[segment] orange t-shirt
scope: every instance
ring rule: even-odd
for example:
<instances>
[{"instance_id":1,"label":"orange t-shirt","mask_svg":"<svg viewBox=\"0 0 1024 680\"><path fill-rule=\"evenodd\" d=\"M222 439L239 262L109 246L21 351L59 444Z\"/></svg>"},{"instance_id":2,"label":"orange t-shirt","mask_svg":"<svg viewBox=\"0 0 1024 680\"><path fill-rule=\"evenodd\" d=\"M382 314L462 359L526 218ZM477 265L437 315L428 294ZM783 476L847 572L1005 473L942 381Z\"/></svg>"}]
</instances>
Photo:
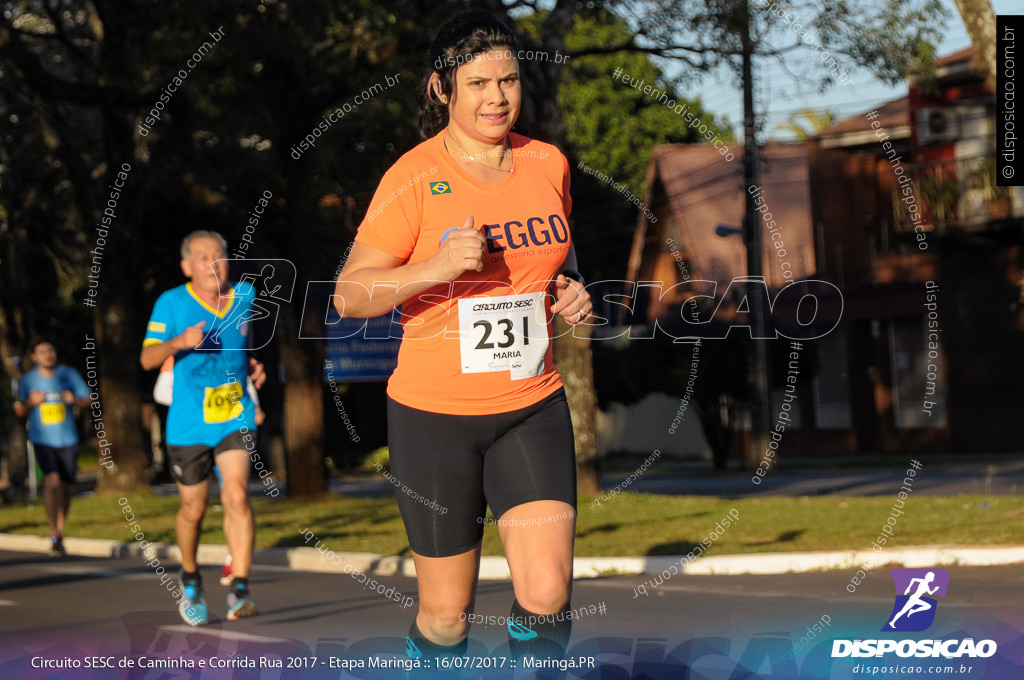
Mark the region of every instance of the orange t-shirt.
<instances>
[{"instance_id":1,"label":"orange t-shirt","mask_svg":"<svg viewBox=\"0 0 1024 680\"><path fill-rule=\"evenodd\" d=\"M500 413L527 407L556 391L562 384L551 357L550 285L564 267L571 241L567 220L571 207L568 162L556 147L513 133L508 135L514 158L514 171L500 184L485 184L468 175L445 149L443 131L402 156L385 174L355 240L414 264L436 253L447 231L459 228L470 214L487 240L483 272L466 272L453 282L444 282L406 300L400 307L404 333L397 366L388 383L388 395L399 403L422 410L447 414L476 415ZM491 302L465 299L501 297ZM482 160L495 165L498 157Z\"/></svg>"}]
</instances>

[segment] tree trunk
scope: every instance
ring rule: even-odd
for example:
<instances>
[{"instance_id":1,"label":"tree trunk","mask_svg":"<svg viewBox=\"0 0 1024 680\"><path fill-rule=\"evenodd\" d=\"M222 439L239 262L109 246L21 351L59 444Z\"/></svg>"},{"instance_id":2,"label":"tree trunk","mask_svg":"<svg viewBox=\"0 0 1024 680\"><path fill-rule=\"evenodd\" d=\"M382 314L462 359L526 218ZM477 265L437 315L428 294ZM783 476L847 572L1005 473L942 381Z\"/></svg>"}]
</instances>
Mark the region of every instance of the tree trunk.
<instances>
[{"instance_id":1,"label":"tree trunk","mask_svg":"<svg viewBox=\"0 0 1024 680\"><path fill-rule=\"evenodd\" d=\"M5 375L11 379L16 390L17 383L30 367L20 363L26 339L29 313L32 303L29 287L30 280L25 264L28 259L24 256L27 239L25 229L0 221L0 232L3 236L0 247L0 258L6 265L0 269L0 358L3 362ZM7 459L4 471L9 485L7 500L20 501L26 497L27 457L27 433L24 419L15 417L12 404L17 398L16 392L0 402L5 405L10 404L0 416L0 427L7 433ZM5 200L5 209L12 210L17 207L13 201L6 201L4 196L0 194L0 200ZM0 149L0 161L7 161L5 152ZM1 387L7 391L7 384Z\"/></svg>"},{"instance_id":2,"label":"tree trunk","mask_svg":"<svg viewBox=\"0 0 1024 680\"><path fill-rule=\"evenodd\" d=\"M6 502L23 502L27 497L27 483L28 470L27 447L27 433L20 418L11 430L7 441L8 445L8 457L6 463L7 467L5 471L8 479L8 488L5 499Z\"/></svg>"},{"instance_id":3,"label":"tree trunk","mask_svg":"<svg viewBox=\"0 0 1024 680\"><path fill-rule=\"evenodd\" d=\"M554 341L553 352L555 361L564 382L573 424L577 470L577 486L581 493L592 496L600 495L598 455L598 439L596 427L597 396L594 387L592 353L590 341L591 327L583 325L572 329L559 316L553 321L555 334L561 336Z\"/></svg>"},{"instance_id":4,"label":"tree trunk","mask_svg":"<svg viewBox=\"0 0 1024 680\"><path fill-rule=\"evenodd\" d=\"M954 0L974 49L974 66L985 72L987 85L994 92L996 88L996 76L997 62L996 51L997 31L996 16L990 0Z\"/></svg>"},{"instance_id":5,"label":"tree trunk","mask_svg":"<svg viewBox=\"0 0 1024 680\"><path fill-rule=\"evenodd\" d=\"M316 314L301 319L303 300L299 298L281 308L279 325L275 335L285 373L283 434L286 456L287 491L290 498L307 497L327 492L328 482L325 460L325 440L323 394L324 343L319 340L300 339L300 324L307 324L305 335L315 337L320 335ZM289 165L286 217L286 233L290 235L285 251L295 265L299 282L317 278L308 274L317 271L318 254L323 246L304 226L314 223L313 207L315 203L311 189L313 184L308 163L300 162ZM304 295L303 288L297 287L295 295Z\"/></svg>"},{"instance_id":6,"label":"tree trunk","mask_svg":"<svg viewBox=\"0 0 1024 680\"><path fill-rule=\"evenodd\" d=\"M284 419L283 428L286 451L287 494L292 498L308 497L326 492L328 487L325 460L322 379L324 353L321 341L298 339L298 324L295 319L296 305L282 308L282 317L276 338L280 345L281 359L285 369L286 381L284 389Z\"/></svg>"},{"instance_id":7,"label":"tree trunk","mask_svg":"<svg viewBox=\"0 0 1024 680\"><path fill-rule=\"evenodd\" d=\"M600 491L596 421L596 391L594 387L590 327L578 327L574 332L564 333L568 328L559 317L554 320L556 337L553 347L555 360L564 381L574 427L579 491L589 495L598 495ZM551 62L530 61L524 67L529 69L530 99L525 123L530 127L532 135L562 148L566 147L566 129L562 119L558 96L562 79L564 65ZM575 20L576 3L569 0L558 0L545 20L542 31L541 48L549 54L566 53L565 38ZM587 267L584 261L579 266L584 273Z\"/></svg>"},{"instance_id":8,"label":"tree trunk","mask_svg":"<svg viewBox=\"0 0 1024 680\"><path fill-rule=\"evenodd\" d=\"M97 344L99 383L97 387L102 407L103 429L99 432L94 424L87 436L106 434L113 463L108 469L101 466L97 492L111 491L126 492L151 488L148 469L149 425L142 418L140 353L150 310L144 309L137 271L133 265L150 255L151 241L145 233L147 217L144 175L149 169L137 160L134 127L119 103L104 101L98 111L103 128L103 156L107 164L104 180L94 182L82 205L82 215L93 217L92 224L98 224L114 177L126 163L130 169L120 201L126 206L114 219L108 231L102 267L99 273L98 304L94 309L93 334ZM116 79L127 78L130 28L116 21L104 24L103 54L109 74ZM86 231L86 243L91 247L97 240L97 232ZM70 166L81 177L88 168ZM99 409L91 408L89 413L99 415Z\"/></svg>"},{"instance_id":9,"label":"tree trunk","mask_svg":"<svg viewBox=\"0 0 1024 680\"><path fill-rule=\"evenodd\" d=\"M129 291L138 290L137 284L117 280L116 271L131 273L131 268L112 263L103 270L109 279L100 281L102 293L97 308L98 320L95 329L98 362L99 384L95 390L99 395L101 410L94 407L88 409L90 414L101 415L103 421L94 423L86 432L87 437L100 436L110 443L112 466L101 466L97 486L97 493L112 492L124 493L149 488L146 451L148 443L144 442L137 357L141 349L141 332L144 322L140 320L138 299ZM122 250L120 263L131 257Z\"/></svg>"}]
</instances>

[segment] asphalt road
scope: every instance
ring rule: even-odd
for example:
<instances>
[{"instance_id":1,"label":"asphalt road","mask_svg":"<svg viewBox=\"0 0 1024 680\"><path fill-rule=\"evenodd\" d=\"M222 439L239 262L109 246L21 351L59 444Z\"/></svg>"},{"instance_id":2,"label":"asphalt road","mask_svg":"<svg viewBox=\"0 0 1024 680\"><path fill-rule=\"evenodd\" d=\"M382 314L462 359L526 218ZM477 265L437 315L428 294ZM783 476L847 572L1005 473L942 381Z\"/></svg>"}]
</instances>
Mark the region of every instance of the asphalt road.
<instances>
[{"instance_id":1,"label":"asphalt road","mask_svg":"<svg viewBox=\"0 0 1024 680\"><path fill-rule=\"evenodd\" d=\"M405 634L416 610L364 588L354 577L258 566L251 579L252 592L263 614L237 623L218 620L196 630L181 624L172 598L153 569L135 559L49 558L43 555L0 551L0 679L219 678L274 680L281 678L406 678L400 669L330 668L339 665L402 657ZM831 640L906 637L994 639L1000 647L991 659L924 659L953 673L926 674L928 678L1024 678L1024 571L1018 566L976 568L949 568L950 586L927 633L880 634L894 603L894 585L886 571L874 571L848 593L855 571L765 576L674 576L655 586L648 575L576 581L572 606L587 609L587 615L575 622L569 655L596 669L545 671L537 677L719 680L805 678L860 678L857 663L906 663L908 659L831 659ZM458 677L511 678L504 625L473 624L469 656L479 668ZM478 590L477 615L506 616L514 593L509 582L483 582ZM205 568L204 577L211 614L223 616L226 588L217 585L218 568ZM407 578L376 577L384 590L415 597L415 581ZM197 664L191 668L151 668L152 659ZM86 659L95 655L115 669L86 669ZM32 667L76 661L83 667L70 669ZM199 663L235 663L239 668L198 668ZM883 672L872 677L913 678L925 675ZM514 677L533 677L533 671L517 669ZM635 589L646 582L647 596ZM453 670L439 677L456 677Z\"/></svg>"}]
</instances>

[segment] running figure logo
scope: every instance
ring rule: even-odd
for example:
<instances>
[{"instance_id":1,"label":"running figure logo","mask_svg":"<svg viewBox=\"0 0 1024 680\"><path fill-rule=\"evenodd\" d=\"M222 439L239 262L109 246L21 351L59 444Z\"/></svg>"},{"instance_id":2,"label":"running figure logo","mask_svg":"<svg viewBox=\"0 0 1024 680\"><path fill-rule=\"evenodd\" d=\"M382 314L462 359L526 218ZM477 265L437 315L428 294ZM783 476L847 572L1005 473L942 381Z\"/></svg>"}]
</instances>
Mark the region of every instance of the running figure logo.
<instances>
[{"instance_id":1,"label":"running figure logo","mask_svg":"<svg viewBox=\"0 0 1024 680\"><path fill-rule=\"evenodd\" d=\"M888 622L880 631L920 632L925 630L933 624L938 601L929 596L945 597L949 582L949 575L945 570L936 568L928 569L894 569L889 572L894 581L896 592L895 602Z\"/></svg>"},{"instance_id":2,"label":"running figure logo","mask_svg":"<svg viewBox=\"0 0 1024 680\"><path fill-rule=\"evenodd\" d=\"M251 305L232 308L226 318L215 320L213 328L207 329L207 336L199 350L220 350L221 334L230 329L237 328L241 335L246 336L253 332L255 339L251 339L248 349L256 350L268 345L275 331L281 304L291 301L297 275L295 265L286 259L229 259L230 275L239 282L251 284L254 295Z\"/></svg>"}]
</instances>

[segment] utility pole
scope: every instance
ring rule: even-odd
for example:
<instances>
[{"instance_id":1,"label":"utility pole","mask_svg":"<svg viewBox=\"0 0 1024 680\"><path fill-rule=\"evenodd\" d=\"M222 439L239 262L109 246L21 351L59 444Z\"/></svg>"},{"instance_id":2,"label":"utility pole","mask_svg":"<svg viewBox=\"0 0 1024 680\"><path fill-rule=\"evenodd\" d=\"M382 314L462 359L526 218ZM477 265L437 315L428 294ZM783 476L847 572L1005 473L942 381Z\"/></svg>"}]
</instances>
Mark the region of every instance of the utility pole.
<instances>
[{"instance_id":1,"label":"utility pole","mask_svg":"<svg viewBox=\"0 0 1024 680\"><path fill-rule=\"evenodd\" d=\"M759 180L759 156L756 138L752 67L753 46L751 33L752 29L750 0L739 0L743 3L742 14L742 74L744 121L744 169L745 211L743 223L747 260L747 275L751 282L764 280L760 228L753 191ZM752 359L750 368L751 386L751 429L747 459L756 468L767 447L770 402L769 380L765 331L768 311L765 307L761 284L747 284L747 298L751 320Z\"/></svg>"}]
</instances>

